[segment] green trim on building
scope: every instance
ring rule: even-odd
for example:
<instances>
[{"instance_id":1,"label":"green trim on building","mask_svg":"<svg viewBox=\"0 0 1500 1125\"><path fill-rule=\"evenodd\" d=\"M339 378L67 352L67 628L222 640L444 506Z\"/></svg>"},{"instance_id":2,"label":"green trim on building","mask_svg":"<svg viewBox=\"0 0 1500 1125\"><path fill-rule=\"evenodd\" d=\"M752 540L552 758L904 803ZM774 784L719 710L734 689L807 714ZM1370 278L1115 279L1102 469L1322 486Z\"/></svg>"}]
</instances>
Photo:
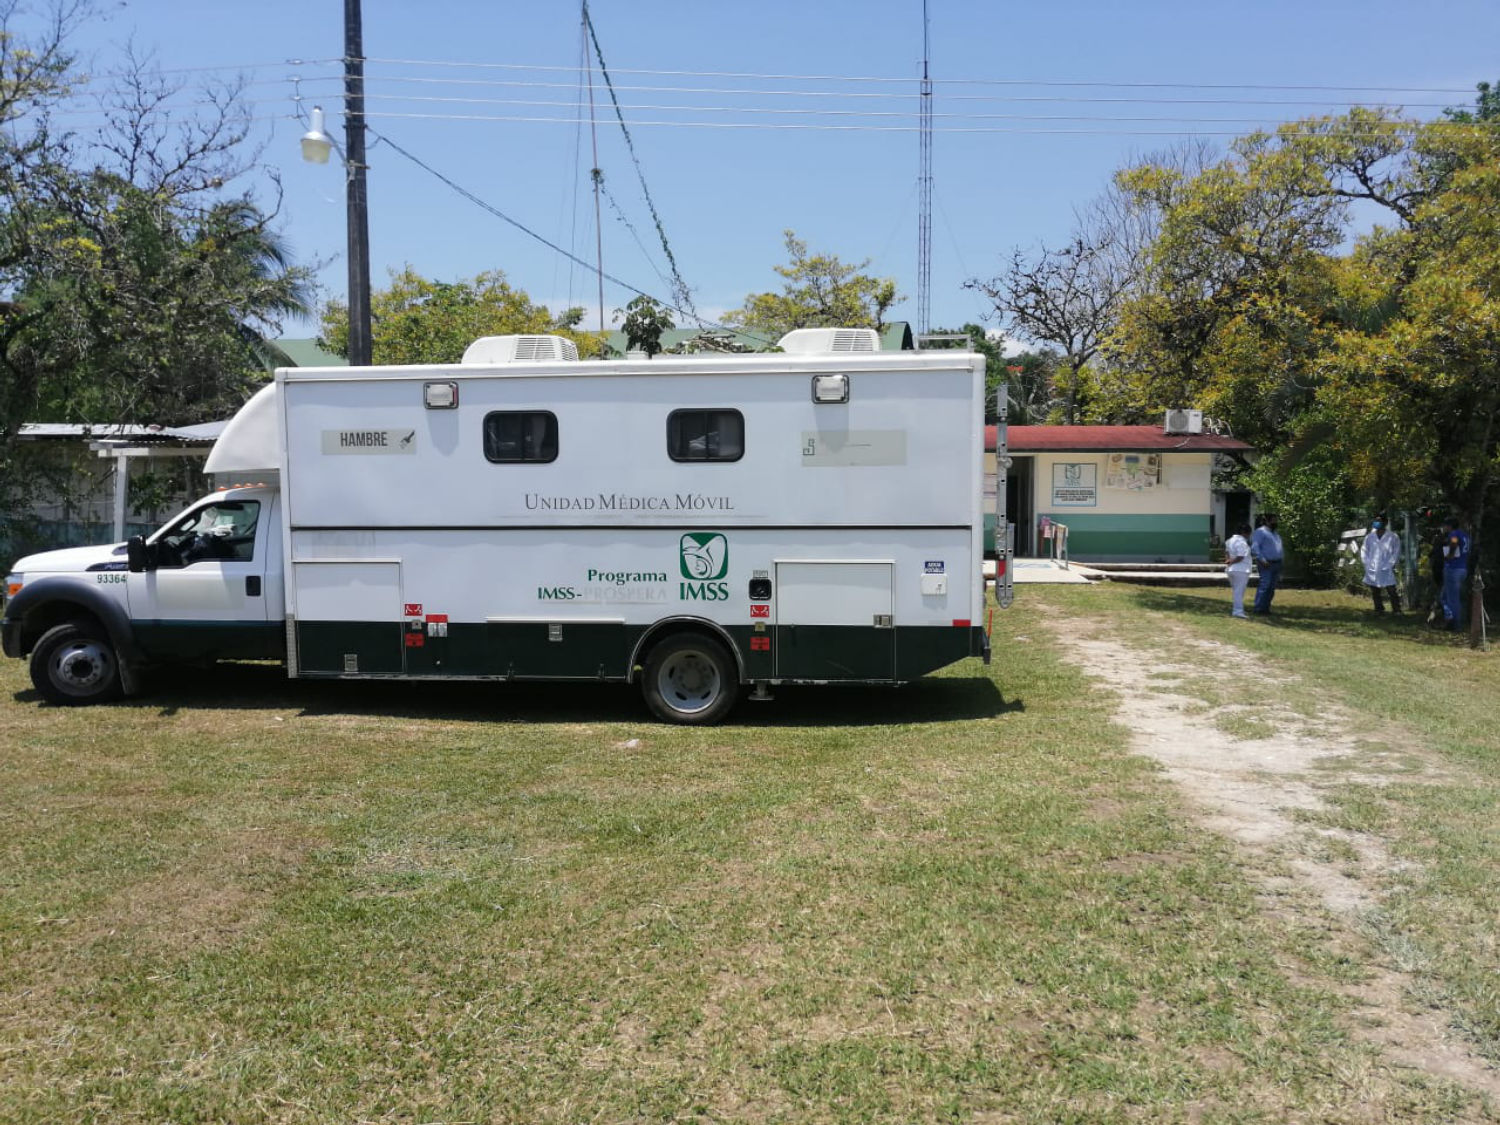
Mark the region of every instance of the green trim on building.
<instances>
[{"instance_id":1,"label":"green trim on building","mask_svg":"<svg viewBox=\"0 0 1500 1125\"><path fill-rule=\"evenodd\" d=\"M1105 514L1075 509L1065 509L1040 513L1054 522L1068 526L1068 554L1074 560L1185 561L1210 562L1211 521L1209 514L1173 515L1113 513Z\"/></svg>"}]
</instances>

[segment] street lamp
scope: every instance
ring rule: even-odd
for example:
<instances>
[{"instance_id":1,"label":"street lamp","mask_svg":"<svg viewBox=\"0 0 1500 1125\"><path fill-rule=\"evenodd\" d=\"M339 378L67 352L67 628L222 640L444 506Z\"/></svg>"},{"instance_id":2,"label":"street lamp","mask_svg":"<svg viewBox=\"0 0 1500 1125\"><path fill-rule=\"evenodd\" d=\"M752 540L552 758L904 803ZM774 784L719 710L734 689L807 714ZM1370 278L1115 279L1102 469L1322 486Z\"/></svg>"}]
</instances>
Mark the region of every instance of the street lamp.
<instances>
[{"instance_id":1,"label":"street lamp","mask_svg":"<svg viewBox=\"0 0 1500 1125\"><path fill-rule=\"evenodd\" d=\"M310 113L310 130L301 137L302 156L305 161L316 164L327 164L334 142L326 132L324 112L321 107L315 106Z\"/></svg>"},{"instance_id":2,"label":"street lamp","mask_svg":"<svg viewBox=\"0 0 1500 1125\"><path fill-rule=\"evenodd\" d=\"M370 275L366 179L361 0L345 0L345 103L346 135L343 155L346 171L347 243L349 332L348 359L351 366L368 366L371 362ZM309 130L301 139L302 157L310 163L325 164L336 144L325 130L322 107L313 107Z\"/></svg>"}]
</instances>

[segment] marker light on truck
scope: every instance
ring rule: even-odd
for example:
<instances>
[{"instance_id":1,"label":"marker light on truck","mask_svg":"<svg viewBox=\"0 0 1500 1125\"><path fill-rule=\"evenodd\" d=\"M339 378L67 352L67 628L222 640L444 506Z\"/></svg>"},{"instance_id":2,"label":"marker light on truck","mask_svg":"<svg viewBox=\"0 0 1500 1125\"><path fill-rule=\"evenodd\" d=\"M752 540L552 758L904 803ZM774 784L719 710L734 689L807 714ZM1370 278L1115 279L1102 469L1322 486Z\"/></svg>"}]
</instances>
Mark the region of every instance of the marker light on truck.
<instances>
[{"instance_id":1,"label":"marker light on truck","mask_svg":"<svg viewBox=\"0 0 1500 1125\"><path fill-rule=\"evenodd\" d=\"M819 404L841 404L849 402L849 377L845 374L834 374L832 375L815 375L812 380L812 402Z\"/></svg>"},{"instance_id":2,"label":"marker light on truck","mask_svg":"<svg viewBox=\"0 0 1500 1125\"><path fill-rule=\"evenodd\" d=\"M455 409L458 405L458 384L451 382L429 382L424 384L424 404L429 409Z\"/></svg>"},{"instance_id":3,"label":"marker light on truck","mask_svg":"<svg viewBox=\"0 0 1500 1125\"><path fill-rule=\"evenodd\" d=\"M22 588L24 581L23 576L19 574L11 574L6 576L5 581L5 596L7 599L15 596Z\"/></svg>"}]
</instances>

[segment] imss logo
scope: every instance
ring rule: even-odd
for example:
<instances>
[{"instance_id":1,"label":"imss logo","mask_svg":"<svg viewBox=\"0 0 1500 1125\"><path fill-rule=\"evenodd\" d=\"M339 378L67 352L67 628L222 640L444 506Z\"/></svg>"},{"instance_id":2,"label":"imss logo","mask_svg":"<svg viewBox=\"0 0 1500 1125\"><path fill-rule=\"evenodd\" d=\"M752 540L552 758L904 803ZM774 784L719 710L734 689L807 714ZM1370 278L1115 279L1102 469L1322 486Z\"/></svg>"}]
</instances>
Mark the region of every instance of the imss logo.
<instances>
[{"instance_id":1,"label":"imss logo","mask_svg":"<svg viewBox=\"0 0 1500 1125\"><path fill-rule=\"evenodd\" d=\"M729 598L728 582L722 581L727 574L729 565L728 542L722 533L701 532L684 534L681 539L679 551L681 575L686 580L679 583L680 597L684 600L723 601Z\"/></svg>"}]
</instances>

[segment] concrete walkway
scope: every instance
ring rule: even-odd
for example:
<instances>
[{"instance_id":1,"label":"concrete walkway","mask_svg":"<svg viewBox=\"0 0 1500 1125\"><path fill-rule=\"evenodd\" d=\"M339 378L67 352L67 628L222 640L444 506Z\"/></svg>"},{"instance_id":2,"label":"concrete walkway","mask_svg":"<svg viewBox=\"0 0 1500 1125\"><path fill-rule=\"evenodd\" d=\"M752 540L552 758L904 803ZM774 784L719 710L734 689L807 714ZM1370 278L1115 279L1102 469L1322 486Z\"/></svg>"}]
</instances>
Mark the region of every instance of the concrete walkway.
<instances>
[{"instance_id":1,"label":"concrete walkway","mask_svg":"<svg viewBox=\"0 0 1500 1125\"><path fill-rule=\"evenodd\" d=\"M1052 560L1023 558L1013 560L1013 582L1017 584L1038 583L1069 584L1084 584L1104 578L1101 573L1076 563L1067 568ZM984 571L987 581L995 578L995 561L987 558L984 563Z\"/></svg>"},{"instance_id":2,"label":"concrete walkway","mask_svg":"<svg viewBox=\"0 0 1500 1125\"><path fill-rule=\"evenodd\" d=\"M1013 560L1013 583L1018 584L1038 583L1069 584L1109 581L1147 585L1184 586L1228 586L1228 580L1221 566L1202 566L1195 569L1174 567L1169 564L1147 564L1137 567L1120 564L1104 564L1100 569L1073 561L1066 569L1061 563L1048 559L1023 558ZM986 579L992 581L995 575L995 560L986 559L983 566ZM1256 585L1256 577L1252 572L1250 586Z\"/></svg>"}]
</instances>

